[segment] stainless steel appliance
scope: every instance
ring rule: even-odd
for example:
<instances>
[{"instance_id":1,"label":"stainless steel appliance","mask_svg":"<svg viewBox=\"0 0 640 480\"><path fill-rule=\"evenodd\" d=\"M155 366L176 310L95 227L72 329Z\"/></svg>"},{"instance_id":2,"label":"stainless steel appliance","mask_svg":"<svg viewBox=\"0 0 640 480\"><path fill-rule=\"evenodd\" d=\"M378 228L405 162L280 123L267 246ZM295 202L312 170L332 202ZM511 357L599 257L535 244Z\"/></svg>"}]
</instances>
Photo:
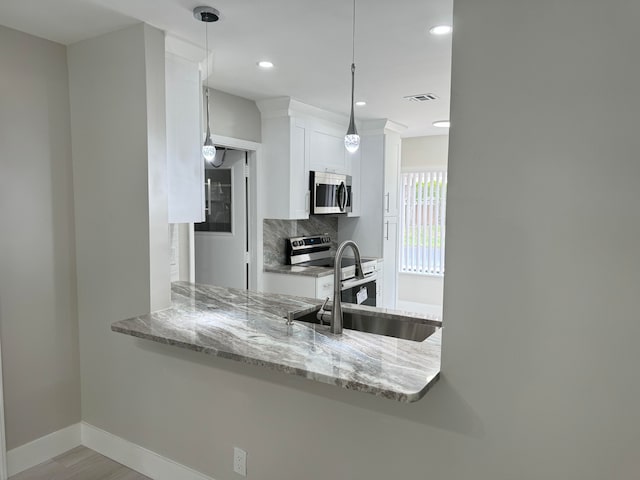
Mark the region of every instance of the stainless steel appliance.
<instances>
[{"instance_id":1,"label":"stainless steel appliance","mask_svg":"<svg viewBox=\"0 0 640 480\"><path fill-rule=\"evenodd\" d=\"M311 202L311 214L336 214L352 212L352 185L351 176L347 175L323 172L310 171L310 178Z\"/></svg>"},{"instance_id":2,"label":"stainless steel appliance","mask_svg":"<svg viewBox=\"0 0 640 480\"><path fill-rule=\"evenodd\" d=\"M356 278L356 263L354 257L343 257L341 261L341 272L342 282L340 290L342 302L376 306L377 274L376 268L378 259L362 257L361 262L364 278L360 279ZM292 265L314 267L327 267L327 274L333 273L335 257L331 250L332 240L328 234L321 234L317 235L286 238L287 262Z\"/></svg>"}]
</instances>

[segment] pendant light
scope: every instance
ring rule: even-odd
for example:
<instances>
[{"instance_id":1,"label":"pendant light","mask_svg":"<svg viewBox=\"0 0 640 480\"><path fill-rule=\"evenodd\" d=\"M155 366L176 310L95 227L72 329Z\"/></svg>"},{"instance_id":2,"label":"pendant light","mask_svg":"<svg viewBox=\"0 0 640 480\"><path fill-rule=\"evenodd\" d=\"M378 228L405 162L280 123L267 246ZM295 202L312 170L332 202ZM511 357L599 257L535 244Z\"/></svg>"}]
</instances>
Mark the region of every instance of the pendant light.
<instances>
[{"instance_id":1,"label":"pendant light","mask_svg":"<svg viewBox=\"0 0 640 480\"><path fill-rule=\"evenodd\" d=\"M354 94L355 72L355 35L356 13L356 0L353 0L353 18L352 41L352 53L351 76L352 81L351 84L351 106L350 119L348 129L344 139L345 147L350 153L354 153L358 150L360 143L360 137L357 132L354 117Z\"/></svg>"},{"instance_id":2,"label":"pendant light","mask_svg":"<svg viewBox=\"0 0 640 480\"><path fill-rule=\"evenodd\" d=\"M205 23L206 71L206 78L208 81L209 75L209 57L208 34L208 23L219 21L219 11L211 7L205 6L200 6L193 9L193 14L196 19ZM211 138L209 104L209 89L205 86L206 108L206 122L207 126L206 137L202 149L203 156L207 162L211 163L215 159L216 150Z\"/></svg>"}]
</instances>

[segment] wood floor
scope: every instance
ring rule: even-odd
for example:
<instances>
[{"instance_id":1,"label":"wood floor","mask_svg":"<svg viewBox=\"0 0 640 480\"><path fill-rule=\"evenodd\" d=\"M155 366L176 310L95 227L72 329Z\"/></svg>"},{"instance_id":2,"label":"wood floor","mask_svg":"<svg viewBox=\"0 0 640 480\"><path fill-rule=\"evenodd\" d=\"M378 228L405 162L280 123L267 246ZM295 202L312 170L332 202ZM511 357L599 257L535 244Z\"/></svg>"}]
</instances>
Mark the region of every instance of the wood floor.
<instances>
[{"instance_id":1,"label":"wood floor","mask_svg":"<svg viewBox=\"0 0 640 480\"><path fill-rule=\"evenodd\" d=\"M150 480L149 478L136 472L85 447L79 446L49 461L13 476L8 480Z\"/></svg>"}]
</instances>

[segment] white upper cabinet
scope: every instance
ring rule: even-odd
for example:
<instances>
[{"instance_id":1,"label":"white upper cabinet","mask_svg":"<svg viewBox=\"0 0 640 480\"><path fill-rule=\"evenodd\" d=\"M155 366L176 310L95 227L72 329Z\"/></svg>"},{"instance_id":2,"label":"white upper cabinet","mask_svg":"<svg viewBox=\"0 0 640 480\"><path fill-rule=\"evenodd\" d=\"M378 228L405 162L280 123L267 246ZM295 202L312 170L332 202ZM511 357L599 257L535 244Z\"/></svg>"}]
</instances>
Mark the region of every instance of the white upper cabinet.
<instances>
[{"instance_id":1,"label":"white upper cabinet","mask_svg":"<svg viewBox=\"0 0 640 480\"><path fill-rule=\"evenodd\" d=\"M400 211L399 180L401 136L404 127L389 120L370 120L363 123L361 130L361 145L358 156L352 157L352 171L358 170L359 192L359 218L358 222L348 221L340 224L340 235L342 239L351 238L359 245L364 256L381 257L384 261L384 285L380 292L382 301L377 305L391 308L395 308L397 293L397 255L399 215Z\"/></svg>"},{"instance_id":2,"label":"white upper cabinet","mask_svg":"<svg viewBox=\"0 0 640 480\"><path fill-rule=\"evenodd\" d=\"M350 174L349 161L349 154L344 145L344 131L331 125L317 121L310 121L310 168L314 171L322 171L334 173Z\"/></svg>"},{"instance_id":3,"label":"white upper cabinet","mask_svg":"<svg viewBox=\"0 0 640 480\"><path fill-rule=\"evenodd\" d=\"M399 189L399 183L401 138L398 133L389 131L385 134L384 143L384 216L397 217L399 214L399 204L400 200Z\"/></svg>"},{"instance_id":4,"label":"white upper cabinet","mask_svg":"<svg viewBox=\"0 0 640 480\"><path fill-rule=\"evenodd\" d=\"M306 124L304 120L291 117L287 114L282 115L279 110L263 110L264 106L260 101L258 105L262 113L263 174L260 179L264 196L263 210L265 218L288 219L308 219L310 207L308 139Z\"/></svg>"},{"instance_id":5,"label":"white upper cabinet","mask_svg":"<svg viewBox=\"0 0 640 480\"><path fill-rule=\"evenodd\" d=\"M352 176L352 211L347 214L348 217L359 217L362 206L361 202L362 196L361 190L362 186L361 173L361 168L362 148L353 153L346 152L346 148L344 148L344 140L342 143L342 147L345 152L348 159L349 170L348 174Z\"/></svg>"},{"instance_id":6,"label":"white upper cabinet","mask_svg":"<svg viewBox=\"0 0 640 480\"><path fill-rule=\"evenodd\" d=\"M262 180L265 194L263 210L265 218L288 219L304 219L309 217L310 209L310 195L309 172L313 170L347 174L352 175L352 159L344 147L344 134L347 124L346 118L299 102L288 97L264 100L257 103L262 119L262 138L264 165Z\"/></svg>"},{"instance_id":7,"label":"white upper cabinet","mask_svg":"<svg viewBox=\"0 0 640 480\"><path fill-rule=\"evenodd\" d=\"M168 223L191 223L204 221L204 165L201 153L201 141L200 126L201 112L200 108L201 102L200 74L198 64L171 53L166 53L165 63L166 89L166 123L168 190Z\"/></svg>"}]
</instances>

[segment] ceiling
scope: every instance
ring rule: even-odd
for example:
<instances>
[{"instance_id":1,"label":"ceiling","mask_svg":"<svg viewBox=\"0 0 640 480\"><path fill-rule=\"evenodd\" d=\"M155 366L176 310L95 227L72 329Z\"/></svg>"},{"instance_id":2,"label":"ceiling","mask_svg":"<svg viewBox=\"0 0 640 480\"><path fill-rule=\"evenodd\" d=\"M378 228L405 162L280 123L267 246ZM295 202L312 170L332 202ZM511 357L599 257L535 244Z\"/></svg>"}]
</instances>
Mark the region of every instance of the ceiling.
<instances>
[{"instance_id":1,"label":"ceiling","mask_svg":"<svg viewBox=\"0 0 640 480\"><path fill-rule=\"evenodd\" d=\"M213 88L255 100L283 96L291 96L305 103L345 115L349 113L352 13L352 2L347 0L58 0L1 0L0 5L0 24L67 45L143 21L167 32L174 42L191 48L192 56L204 60L205 26L193 18L192 9L199 5L213 6L221 12L221 21L209 25L210 75L206 83ZM367 106L356 108L356 119L388 118L408 127L404 136L446 134L448 130L433 127L431 122L449 118L451 54L451 36L436 37L427 32L431 26L452 23L452 0L358 0L356 31L356 100L366 100ZM402 97L433 92L439 99L425 102L410 102ZM270 70L258 69L256 62L264 59L272 61L276 67Z\"/></svg>"}]
</instances>

